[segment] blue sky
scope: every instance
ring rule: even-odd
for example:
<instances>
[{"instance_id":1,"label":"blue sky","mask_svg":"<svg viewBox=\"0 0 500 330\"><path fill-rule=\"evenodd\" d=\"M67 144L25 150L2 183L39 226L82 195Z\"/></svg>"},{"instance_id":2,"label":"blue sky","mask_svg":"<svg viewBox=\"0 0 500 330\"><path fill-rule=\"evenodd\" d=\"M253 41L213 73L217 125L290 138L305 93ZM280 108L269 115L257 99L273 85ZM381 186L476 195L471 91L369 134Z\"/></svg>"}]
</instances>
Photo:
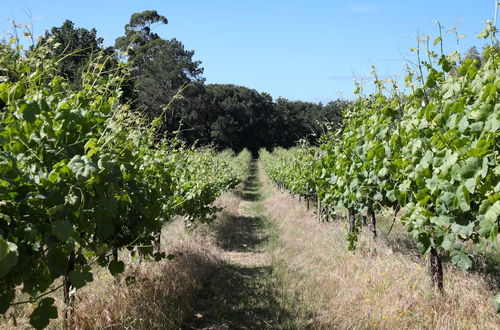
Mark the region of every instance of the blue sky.
<instances>
[{"instance_id":1,"label":"blue sky","mask_svg":"<svg viewBox=\"0 0 500 330\"><path fill-rule=\"evenodd\" d=\"M375 65L380 76L402 75L405 58L412 58L408 49L415 46L417 33L437 35L437 28L433 21L438 20L448 28L457 27L460 34L465 34L467 38L461 39L460 48L464 51L473 45L483 44L475 37L484 27L484 20L494 18L494 0L423 0L377 1L261 0L245 1L241 0L129 1L125 0L45 1L28 0L12 1L3 0L0 18L0 32L10 31L9 17L26 24L29 20L25 11L31 12L35 34L39 35L52 26L60 26L65 19L71 19L77 27L96 28L99 36L104 37L106 45L112 45L116 37L120 36L132 13L154 8L169 19L169 24L155 29L165 39L176 38L183 42L187 49L195 50L195 59L203 61L204 75L208 83L230 83L247 86L268 93L275 97L317 102L326 102L339 97L352 98L354 89L352 77L362 78L369 76L371 63ZM445 45L448 52L456 49L456 39L449 33Z\"/></svg>"}]
</instances>

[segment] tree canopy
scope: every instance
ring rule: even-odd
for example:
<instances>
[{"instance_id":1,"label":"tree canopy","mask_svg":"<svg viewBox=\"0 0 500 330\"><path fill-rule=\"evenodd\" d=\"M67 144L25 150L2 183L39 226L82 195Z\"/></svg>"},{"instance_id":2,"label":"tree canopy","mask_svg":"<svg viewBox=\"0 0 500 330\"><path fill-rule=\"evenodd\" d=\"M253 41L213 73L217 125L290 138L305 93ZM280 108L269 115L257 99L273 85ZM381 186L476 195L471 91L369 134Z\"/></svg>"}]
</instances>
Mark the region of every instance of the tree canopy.
<instances>
[{"instance_id":1,"label":"tree canopy","mask_svg":"<svg viewBox=\"0 0 500 330\"><path fill-rule=\"evenodd\" d=\"M168 24L168 21L166 17L158 14L156 10L147 10L140 13L136 13L132 14L129 23L125 25L125 35L116 39L115 44L115 48L125 52L133 59L137 56L141 56L143 52L146 52L151 42L161 39L157 34L152 32L152 26L155 24Z\"/></svg>"},{"instance_id":2,"label":"tree canopy","mask_svg":"<svg viewBox=\"0 0 500 330\"><path fill-rule=\"evenodd\" d=\"M50 37L58 46L53 52L52 56L59 57L58 66L62 76L68 80L70 84L75 84L79 82L83 67L88 63L90 57L94 55L100 51L104 51L110 55L114 53L113 47L103 48L103 39L97 36L97 32L95 28L88 30L84 28L75 28L74 23L69 20L65 20L61 27L53 27L50 32L46 31L45 36L41 39L40 44L44 44Z\"/></svg>"},{"instance_id":3,"label":"tree canopy","mask_svg":"<svg viewBox=\"0 0 500 330\"><path fill-rule=\"evenodd\" d=\"M130 104L132 109L150 121L156 120L159 125L157 132L157 138L177 136L192 145L210 145L221 149L230 148L237 151L247 148L256 152L260 147L271 148L278 146L289 147L304 139L314 144L328 125L338 125L341 120L341 113L347 101L336 101L325 104L288 100L284 98L273 99L269 94L246 87L229 84L205 84L202 63L194 58L194 51L186 49L183 43L175 38L165 39L154 31L155 27L168 23L168 19L154 10L147 10L142 12L132 14L129 21L124 28L124 35L116 39L114 48L102 48L103 40L97 36L96 29L75 28L73 23L67 19L61 27L55 27L45 34L44 40L51 38L60 45L53 55L61 58L59 63L62 74L71 84L77 84L81 71L92 56L100 50L114 56L111 65L115 65L120 61L127 62L130 68L130 76L122 85L122 102Z\"/></svg>"}]
</instances>

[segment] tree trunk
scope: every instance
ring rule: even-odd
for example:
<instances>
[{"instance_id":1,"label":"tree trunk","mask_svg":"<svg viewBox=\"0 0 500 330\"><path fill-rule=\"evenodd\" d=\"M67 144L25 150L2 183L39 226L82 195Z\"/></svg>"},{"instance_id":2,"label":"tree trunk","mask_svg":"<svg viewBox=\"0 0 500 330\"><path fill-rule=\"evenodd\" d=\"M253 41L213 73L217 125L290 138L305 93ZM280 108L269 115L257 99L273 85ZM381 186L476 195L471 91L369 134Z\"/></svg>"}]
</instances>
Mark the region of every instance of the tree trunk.
<instances>
[{"instance_id":1,"label":"tree trunk","mask_svg":"<svg viewBox=\"0 0 500 330\"><path fill-rule=\"evenodd\" d=\"M429 255L429 269L431 277L432 282L436 291L437 291L442 294L444 292L443 277L443 272L441 260L435 248L431 248Z\"/></svg>"},{"instance_id":2,"label":"tree trunk","mask_svg":"<svg viewBox=\"0 0 500 330\"><path fill-rule=\"evenodd\" d=\"M68 263L68 267L65 275L63 278L63 299L65 307L64 314L64 329L74 329L74 295L71 294L72 283L69 277L69 273L74 270L75 264L75 254L73 251L69 256Z\"/></svg>"},{"instance_id":3,"label":"tree trunk","mask_svg":"<svg viewBox=\"0 0 500 330\"><path fill-rule=\"evenodd\" d=\"M378 237L377 236L376 221L376 216L374 211L372 207L371 209L370 207L369 214L371 218L371 230L374 238Z\"/></svg>"},{"instance_id":4,"label":"tree trunk","mask_svg":"<svg viewBox=\"0 0 500 330\"><path fill-rule=\"evenodd\" d=\"M310 201L308 197L306 199L306 208L308 212L310 209Z\"/></svg>"},{"instance_id":5,"label":"tree trunk","mask_svg":"<svg viewBox=\"0 0 500 330\"><path fill-rule=\"evenodd\" d=\"M348 211L349 228L349 232L352 233L356 232L355 231L355 221L356 223L355 216L355 212L353 209L349 208Z\"/></svg>"}]
</instances>

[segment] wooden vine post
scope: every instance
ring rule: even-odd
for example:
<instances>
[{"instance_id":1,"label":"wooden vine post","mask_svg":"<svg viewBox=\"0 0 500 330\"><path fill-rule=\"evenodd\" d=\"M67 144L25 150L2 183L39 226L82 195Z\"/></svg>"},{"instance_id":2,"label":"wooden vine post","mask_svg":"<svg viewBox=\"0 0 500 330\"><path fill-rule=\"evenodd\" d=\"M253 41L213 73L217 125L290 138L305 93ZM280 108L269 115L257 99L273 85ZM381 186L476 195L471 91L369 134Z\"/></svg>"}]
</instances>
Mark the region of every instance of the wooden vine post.
<instances>
[{"instance_id":1,"label":"wooden vine post","mask_svg":"<svg viewBox=\"0 0 500 330\"><path fill-rule=\"evenodd\" d=\"M348 212L349 228L349 232L352 233L356 232L355 231L355 213L354 209L350 208L349 207Z\"/></svg>"},{"instance_id":2,"label":"wooden vine post","mask_svg":"<svg viewBox=\"0 0 500 330\"><path fill-rule=\"evenodd\" d=\"M377 236L376 221L376 217L375 212L373 208L370 208L369 211L369 215L371 219L371 228L370 228L372 232L374 238L378 237Z\"/></svg>"},{"instance_id":3,"label":"wooden vine post","mask_svg":"<svg viewBox=\"0 0 500 330\"><path fill-rule=\"evenodd\" d=\"M444 294L443 276L443 272L442 263L438 253L435 248L431 248L429 255L429 270L434 287L440 294Z\"/></svg>"},{"instance_id":4,"label":"wooden vine post","mask_svg":"<svg viewBox=\"0 0 500 330\"><path fill-rule=\"evenodd\" d=\"M63 278L63 300L65 309L64 312L64 329L74 329L74 294L71 293L72 287L72 283L68 273L72 272L75 268L75 253L71 252L68 259L68 265L66 273Z\"/></svg>"}]
</instances>

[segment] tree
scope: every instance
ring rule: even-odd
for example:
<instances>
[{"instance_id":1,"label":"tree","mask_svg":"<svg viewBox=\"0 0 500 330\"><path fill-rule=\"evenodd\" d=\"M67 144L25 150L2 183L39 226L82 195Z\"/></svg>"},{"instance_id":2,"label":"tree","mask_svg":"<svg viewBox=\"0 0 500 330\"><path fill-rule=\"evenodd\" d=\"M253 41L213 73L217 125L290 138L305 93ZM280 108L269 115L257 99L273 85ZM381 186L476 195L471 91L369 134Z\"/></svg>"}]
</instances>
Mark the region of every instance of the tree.
<instances>
[{"instance_id":1,"label":"tree","mask_svg":"<svg viewBox=\"0 0 500 330\"><path fill-rule=\"evenodd\" d=\"M152 32L152 26L155 24L168 24L168 21L166 17L159 14L154 10L147 10L140 13L136 13L132 14L129 23L125 25L125 35L116 39L115 44L115 48L127 53L127 55L131 57L132 60L146 52L149 47L148 45L153 41L161 39L157 34Z\"/></svg>"},{"instance_id":2,"label":"tree","mask_svg":"<svg viewBox=\"0 0 500 330\"><path fill-rule=\"evenodd\" d=\"M281 97L274 102L271 96L246 87L227 84L210 84L201 89L196 97L189 99L187 106L180 114L183 125L180 137L192 144L213 145L221 149L231 148L237 151L243 148L255 151L261 148L288 147L295 145L299 140L305 139L314 144L322 134L329 128L339 126L341 121L341 112L350 102L341 100L333 101L326 105L297 101L290 101Z\"/></svg>"},{"instance_id":3,"label":"tree","mask_svg":"<svg viewBox=\"0 0 500 330\"><path fill-rule=\"evenodd\" d=\"M88 30L84 28L75 28L73 21L65 20L61 27L53 27L49 32L47 31L39 43L39 45L45 44L49 38L59 45L55 50L52 55L61 59L58 63L58 67L63 77L67 79L70 84L74 85L79 83L82 72L82 70L89 61L92 56L100 51L103 51L110 55L114 52L112 48L102 49L103 38L97 37L97 32L95 28ZM111 62L107 65L113 65Z\"/></svg>"},{"instance_id":4,"label":"tree","mask_svg":"<svg viewBox=\"0 0 500 330\"><path fill-rule=\"evenodd\" d=\"M193 61L194 51L187 51L181 42L176 39L166 40L152 32L155 24L168 24L167 18L152 10L132 14L129 22L125 27L125 35L116 39L115 47L123 52L131 63L132 67L132 77L125 89L124 94L135 110L141 112L150 120L160 117L162 121L158 133L162 135L168 134L179 128L189 101L193 97L200 91L200 85L204 80L201 76L203 72L200 61Z\"/></svg>"},{"instance_id":5,"label":"tree","mask_svg":"<svg viewBox=\"0 0 500 330\"><path fill-rule=\"evenodd\" d=\"M267 145L273 138L269 136L268 121L272 113L273 105L271 95L264 93L260 93L255 90L245 87L228 84L210 84L205 86L204 91L190 102L188 110L183 117L186 129L182 136L191 142L195 141L200 144L211 144L221 149L230 148L238 151L244 148L256 151L263 145Z\"/></svg>"},{"instance_id":6,"label":"tree","mask_svg":"<svg viewBox=\"0 0 500 330\"><path fill-rule=\"evenodd\" d=\"M325 106L309 102L297 101L291 101L284 98L280 98L275 102L274 119L271 126L272 136L274 136L273 140L276 146L289 147L294 146L300 139L306 139L311 143L316 142L320 135L327 129L326 125L331 126L337 126L341 121L341 112L347 106L346 101L339 100L330 102Z\"/></svg>"},{"instance_id":7,"label":"tree","mask_svg":"<svg viewBox=\"0 0 500 330\"><path fill-rule=\"evenodd\" d=\"M136 108L147 113L147 116L151 119L155 118L164 113L163 120L164 126L163 131L170 131L177 128L181 120L189 98L197 92L198 88L191 86L181 93L182 97L177 98L173 100L177 93L184 87L192 83L202 83L204 79L201 76L204 70L200 67L201 61L193 61L194 51L187 51L181 42L175 39L169 40L159 39L145 51L144 56L137 57L134 63L136 67L135 75L135 88L137 99L134 104ZM166 104L170 104L169 108L165 110Z\"/></svg>"}]
</instances>

